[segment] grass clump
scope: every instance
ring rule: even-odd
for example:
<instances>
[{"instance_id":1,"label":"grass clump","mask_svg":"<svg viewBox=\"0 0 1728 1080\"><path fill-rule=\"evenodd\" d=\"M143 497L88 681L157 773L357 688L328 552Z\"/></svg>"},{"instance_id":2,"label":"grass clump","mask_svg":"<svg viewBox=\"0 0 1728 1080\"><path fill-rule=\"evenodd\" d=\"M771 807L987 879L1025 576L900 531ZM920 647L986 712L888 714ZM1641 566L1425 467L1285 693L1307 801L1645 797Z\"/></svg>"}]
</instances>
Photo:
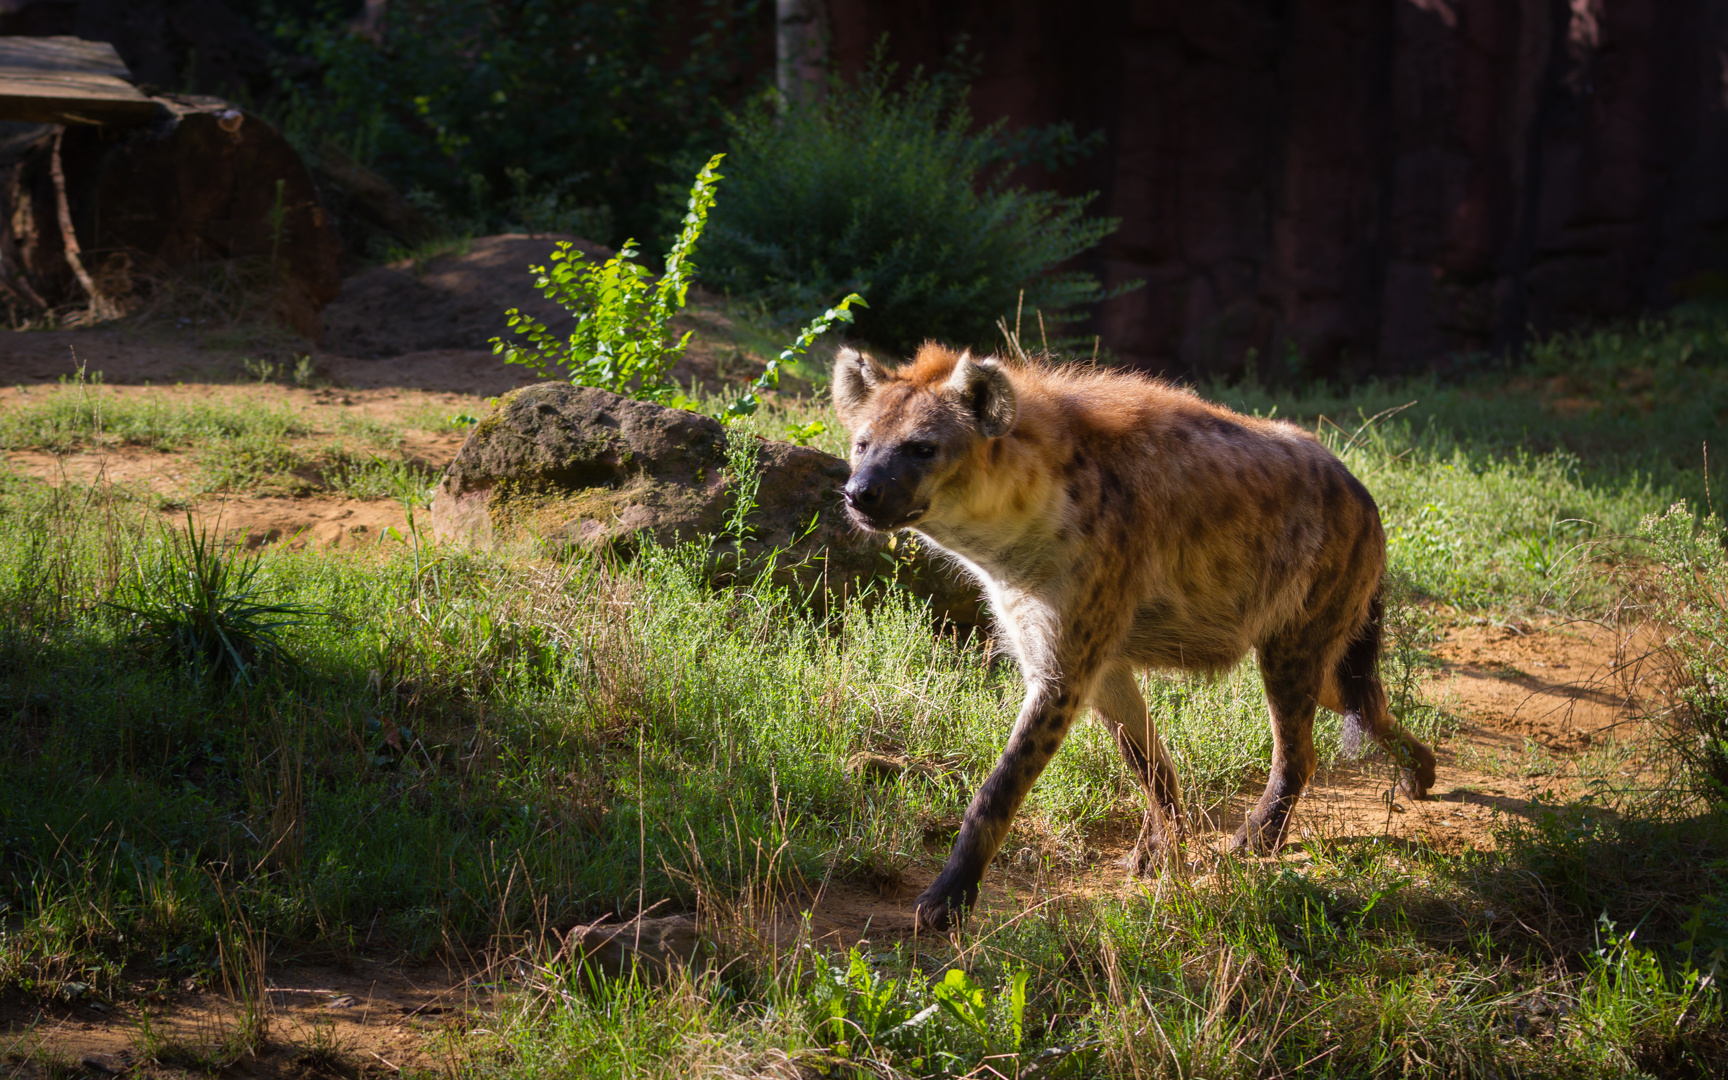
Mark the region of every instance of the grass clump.
<instances>
[{"instance_id":1,"label":"grass clump","mask_svg":"<svg viewBox=\"0 0 1728 1080\"><path fill-rule=\"evenodd\" d=\"M1637 595L1648 605L1645 614L1660 643L1655 653L1660 670L1658 706L1651 719L1680 768L1677 794L1684 800L1728 808L1728 554L1722 545L1723 525L1713 514L1699 521L1685 504L1677 504L1662 514L1645 518L1638 538L1645 542L1648 561L1632 571Z\"/></svg>"},{"instance_id":2,"label":"grass clump","mask_svg":"<svg viewBox=\"0 0 1728 1080\"><path fill-rule=\"evenodd\" d=\"M306 422L287 408L251 404L175 400L161 395L121 395L105 385L99 372L86 377L81 371L35 400L0 412L0 449L39 449L60 453L107 446L136 446L166 452L180 449L189 444L245 441L279 441L311 434Z\"/></svg>"},{"instance_id":3,"label":"grass clump","mask_svg":"<svg viewBox=\"0 0 1728 1080\"><path fill-rule=\"evenodd\" d=\"M196 681L253 685L263 673L288 667L293 663L282 642L283 631L305 621L316 613L306 605L267 602L261 595L260 558L228 552L208 528L196 528L189 515L184 533L162 531L148 559L141 552L135 556L136 573L121 594L130 593L129 602L115 602L114 607L134 621L140 633L152 641L160 654L191 666Z\"/></svg>"}]
</instances>

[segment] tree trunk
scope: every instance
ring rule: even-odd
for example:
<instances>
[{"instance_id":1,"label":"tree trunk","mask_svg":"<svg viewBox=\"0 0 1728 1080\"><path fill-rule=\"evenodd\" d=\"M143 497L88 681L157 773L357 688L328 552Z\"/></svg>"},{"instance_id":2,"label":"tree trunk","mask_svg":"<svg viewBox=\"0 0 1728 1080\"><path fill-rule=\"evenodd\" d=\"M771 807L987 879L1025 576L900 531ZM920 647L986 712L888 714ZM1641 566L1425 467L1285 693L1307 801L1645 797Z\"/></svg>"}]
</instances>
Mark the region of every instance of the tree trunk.
<instances>
[{"instance_id":1,"label":"tree trunk","mask_svg":"<svg viewBox=\"0 0 1728 1080\"><path fill-rule=\"evenodd\" d=\"M776 56L777 60L777 86L787 106L821 100L827 76L830 30L826 0L776 0L777 14Z\"/></svg>"},{"instance_id":2,"label":"tree trunk","mask_svg":"<svg viewBox=\"0 0 1728 1080\"><path fill-rule=\"evenodd\" d=\"M363 10L349 25L352 30L379 45L385 44L386 23L388 0L364 0Z\"/></svg>"}]
</instances>

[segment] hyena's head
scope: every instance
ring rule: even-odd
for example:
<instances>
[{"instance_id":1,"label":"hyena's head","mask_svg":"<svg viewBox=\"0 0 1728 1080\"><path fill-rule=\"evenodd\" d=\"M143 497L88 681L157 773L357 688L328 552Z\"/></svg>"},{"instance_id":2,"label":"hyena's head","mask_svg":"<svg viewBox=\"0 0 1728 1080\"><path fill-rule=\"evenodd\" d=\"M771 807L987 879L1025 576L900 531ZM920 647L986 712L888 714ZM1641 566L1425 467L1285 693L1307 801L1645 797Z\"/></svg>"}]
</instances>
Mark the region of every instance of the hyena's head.
<instances>
[{"instance_id":1,"label":"hyena's head","mask_svg":"<svg viewBox=\"0 0 1728 1080\"><path fill-rule=\"evenodd\" d=\"M836 411L850 434L852 475L843 490L849 514L855 522L871 530L886 531L912 526L941 512L943 505L963 484L981 446L1011 430L1017 414L1016 394L1002 365L994 358L976 358L928 342L909 365L890 370L868 355L848 347L837 352L831 385Z\"/></svg>"}]
</instances>

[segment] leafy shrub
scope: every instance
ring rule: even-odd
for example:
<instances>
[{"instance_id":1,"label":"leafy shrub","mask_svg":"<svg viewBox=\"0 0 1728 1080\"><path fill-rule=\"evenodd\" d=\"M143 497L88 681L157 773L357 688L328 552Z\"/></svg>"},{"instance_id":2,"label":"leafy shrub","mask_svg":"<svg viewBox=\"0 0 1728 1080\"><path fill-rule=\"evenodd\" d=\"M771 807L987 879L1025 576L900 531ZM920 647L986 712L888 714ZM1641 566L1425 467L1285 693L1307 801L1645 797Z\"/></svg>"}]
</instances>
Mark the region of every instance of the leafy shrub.
<instances>
[{"instance_id":1,"label":"leafy shrub","mask_svg":"<svg viewBox=\"0 0 1728 1080\"><path fill-rule=\"evenodd\" d=\"M507 312L510 328L529 342L522 348L497 337L490 341L508 363L528 365L544 377L557 370L575 384L598 387L646 400L669 401L680 408L697 405L679 393L669 373L693 335L688 331L675 342L669 338L668 322L683 306L696 269L691 261L715 199L714 188L722 178L715 170L724 154L715 154L698 173L691 190L680 233L668 255L662 277L652 282L649 270L632 260L638 253L631 239L614 257L597 266L585 260L569 241L559 242L551 255L555 268L533 267L543 292L577 318L576 327L562 343L541 322L512 308ZM852 293L807 326L743 395L731 401L724 414L729 419L751 415L759 408L758 392L777 388L781 364L793 361L836 322L851 322L851 306L865 307L862 298Z\"/></svg>"},{"instance_id":2,"label":"leafy shrub","mask_svg":"<svg viewBox=\"0 0 1728 1080\"><path fill-rule=\"evenodd\" d=\"M513 308L506 313L512 331L527 338L528 345L522 348L497 337L490 340L495 352L503 355L507 363L527 365L544 377L559 368L571 382L650 400L666 399L676 389L669 372L690 341L691 331L674 341L669 336L668 322L683 307L695 272L691 260L714 199L714 187L721 178L715 170L723 155L714 155L698 173L692 186L681 230L666 259L664 272L656 282L647 268L632 260L638 255L634 240L628 240L615 256L596 266L566 241L559 242L550 257L553 267L533 266L541 291L576 317L575 329L561 342L541 322Z\"/></svg>"},{"instance_id":3,"label":"leafy shrub","mask_svg":"<svg viewBox=\"0 0 1728 1080\"><path fill-rule=\"evenodd\" d=\"M1691 791L1718 805L1728 805L1728 554L1722 547L1723 525L1713 514L1698 522L1685 504L1674 505L1664 515L1647 517L1640 528L1653 560L1644 586L1651 601L1651 618L1667 636L1664 649L1666 669L1662 714Z\"/></svg>"},{"instance_id":4,"label":"leafy shrub","mask_svg":"<svg viewBox=\"0 0 1728 1080\"><path fill-rule=\"evenodd\" d=\"M889 87L893 69L879 62L854 85L835 83L822 101L776 109L774 98L761 99L729 120L730 183L712 218L707 280L733 293L757 295L784 316L826 304L854 290L868 296L871 306L858 320L858 334L879 346L907 354L926 338L977 345L994 339L996 319L1014 313L1023 288L1026 312L1041 310L1047 323L1064 321L1074 307L1102 300L1106 294L1093 274L1053 269L1111 234L1119 222L1082 214L1089 197L1067 198L1006 185L1009 154L1028 154L1030 146L1011 144L1000 122L974 132L961 79L915 75L901 90ZM1041 142L1059 142L1065 128L1042 133Z\"/></svg>"}]
</instances>

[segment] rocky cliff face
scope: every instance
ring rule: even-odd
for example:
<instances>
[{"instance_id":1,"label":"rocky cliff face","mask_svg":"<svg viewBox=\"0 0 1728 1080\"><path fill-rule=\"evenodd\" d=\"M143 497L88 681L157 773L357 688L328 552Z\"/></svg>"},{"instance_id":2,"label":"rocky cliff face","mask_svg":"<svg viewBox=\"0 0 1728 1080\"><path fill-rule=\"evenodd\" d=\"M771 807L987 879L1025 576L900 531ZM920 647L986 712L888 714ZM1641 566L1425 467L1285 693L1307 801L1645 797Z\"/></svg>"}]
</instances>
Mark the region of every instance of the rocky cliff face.
<instances>
[{"instance_id":1,"label":"rocky cliff face","mask_svg":"<svg viewBox=\"0 0 1728 1080\"><path fill-rule=\"evenodd\" d=\"M1237 373L1252 349L1262 375L1394 372L1475 350L1499 350L1537 332L1664 306L1684 297L1728 290L1728 0L1099 0L1085 5L1049 0L830 0L836 62L847 73L864 65L882 33L901 63L935 65L962 33L984 65L972 96L977 115L1031 125L1064 118L1108 133L1108 150L1051 178L1066 191L1100 191L1095 209L1124 221L1093 262L1111 283L1144 278L1149 286L1108 304L1095 327L1124 360L1151 369L1199 375Z\"/></svg>"}]
</instances>

